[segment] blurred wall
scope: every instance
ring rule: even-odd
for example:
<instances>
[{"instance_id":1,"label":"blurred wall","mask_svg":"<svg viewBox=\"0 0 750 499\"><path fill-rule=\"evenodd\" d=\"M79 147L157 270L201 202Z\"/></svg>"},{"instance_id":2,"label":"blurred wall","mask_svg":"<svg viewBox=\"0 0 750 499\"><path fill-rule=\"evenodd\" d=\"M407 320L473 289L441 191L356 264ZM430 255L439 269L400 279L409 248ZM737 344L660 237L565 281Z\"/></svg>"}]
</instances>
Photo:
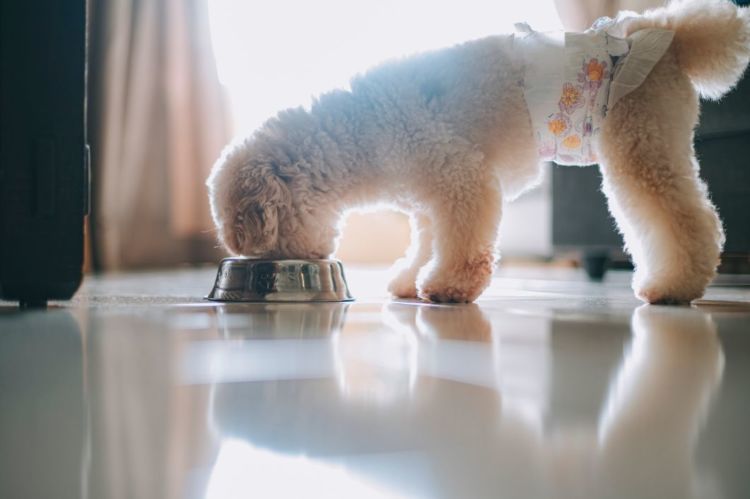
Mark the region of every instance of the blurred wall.
<instances>
[{"instance_id":1,"label":"blurred wall","mask_svg":"<svg viewBox=\"0 0 750 499\"><path fill-rule=\"evenodd\" d=\"M353 212L346 219L336 256L347 263L390 264L404 255L410 240L410 230L408 217L399 211L379 211ZM501 255L507 257L548 257L552 254L551 233L551 188L548 170L544 180L540 186L528 192L512 203L508 203L503 210L503 216L500 229L499 244Z\"/></svg>"}]
</instances>

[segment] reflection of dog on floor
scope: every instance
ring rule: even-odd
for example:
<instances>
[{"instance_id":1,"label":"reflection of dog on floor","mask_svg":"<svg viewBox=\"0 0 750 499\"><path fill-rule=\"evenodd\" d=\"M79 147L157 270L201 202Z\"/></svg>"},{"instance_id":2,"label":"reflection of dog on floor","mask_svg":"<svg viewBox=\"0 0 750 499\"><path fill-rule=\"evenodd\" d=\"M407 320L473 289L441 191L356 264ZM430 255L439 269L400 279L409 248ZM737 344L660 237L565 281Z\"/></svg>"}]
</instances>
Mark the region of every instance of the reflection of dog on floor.
<instances>
[{"instance_id":1,"label":"reflection of dog on floor","mask_svg":"<svg viewBox=\"0 0 750 499\"><path fill-rule=\"evenodd\" d=\"M643 306L633 312L630 324L632 339L622 355L609 357L610 347L621 348L627 332L626 319L602 315L609 331L593 351L566 352L570 337L556 347L553 336L534 335L543 331L572 332L555 326L581 324L572 319L527 314L487 313L477 306L462 307L458 317L443 307L390 304L382 312L392 331L364 329L355 321L329 339L330 350L323 348L325 337L301 335L298 342L257 342L247 351L242 364L261 377L225 379L214 385L210 420L222 439L238 439L285 457L303 456L312 463L332 463L371 483L395 484L415 496L444 497L502 497L567 498L693 498L722 497L711 475L716 469L702 467L695 457L701 431L722 378L723 355L713 318L698 309ZM227 468L241 471L231 489L249 497L258 492L259 477L274 469L262 460L252 461L252 474L232 460ZM292 363L252 363L260 343L278 343L275 358L304 359L304 371ZM223 334L228 338L254 340L257 332L243 328ZM568 400L577 411L547 410L554 398ZM610 379L614 369L615 377L605 394L590 390L601 379ZM243 342L234 342L216 365L225 365ZM541 421L563 418L564 424L547 427ZM552 367L555 373L576 373L551 382ZM330 495L332 483L314 481ZM595 359L581 371L583 358ZM315 308L305 312L319 320ZM613 332L622 326L623 336ZM274 333L287 334L283 327Z\"/></svg>"},{"instance_id":2,"label":"reflection of dog on floor","mask_svg":"<svg viewBox=\"0 0 750 499\"><path fill-rule=\"evenodd\" d=\"M526 34L491 37L382 65L351 81L351 90L326 93L307 111L300 108L283 111L248 138L225 149L208 180L212 211L221 241L234 254L272 258L322 258L334 253L341 213L352 206L388 202L412 214L415 227L413 248L389 287L394 296L461 302L474 300L488 285L495 261L496 236L503 204L536 183L543 159L571 164L600 163L608 203L636 264L634 290L647 302L686 302L701 296L714 274L723 241L721 223L702 183L692 145L693 130L698 118L698 95L717 98L729 90L742 75L750 56L750 15L726 0L686 0L639 15L622 15L608 23L600 22L584 34L566 34L561 43L525 27ZM556 61L573 61L545 74ZM558 58L543 49L564 50ZM549 73L560 81L544 80ZM536 107L545 101L554 108Z\"/></svg>"}]
</instances>

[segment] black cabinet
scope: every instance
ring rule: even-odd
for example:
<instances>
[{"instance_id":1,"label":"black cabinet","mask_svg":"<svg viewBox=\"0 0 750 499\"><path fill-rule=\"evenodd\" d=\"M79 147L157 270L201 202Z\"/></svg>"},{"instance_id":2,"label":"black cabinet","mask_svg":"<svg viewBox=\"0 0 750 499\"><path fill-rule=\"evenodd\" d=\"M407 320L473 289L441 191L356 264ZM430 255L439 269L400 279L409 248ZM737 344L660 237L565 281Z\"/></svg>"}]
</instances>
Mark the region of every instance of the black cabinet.
<instances>
[{"instance_id":1,"label":"black cabinet","mask_svg":"<svg viewBox=\"0 0 750 499\"><path fill-rule=\"evenodd\" d=\"M85 132L86 78L86 5L84 0L0 0L0 298L32 305L42 305L49 299L69 299L77 289L82 277L84 234L84 218L88 210L88 157Z\"/></svg>"}]
</instances>

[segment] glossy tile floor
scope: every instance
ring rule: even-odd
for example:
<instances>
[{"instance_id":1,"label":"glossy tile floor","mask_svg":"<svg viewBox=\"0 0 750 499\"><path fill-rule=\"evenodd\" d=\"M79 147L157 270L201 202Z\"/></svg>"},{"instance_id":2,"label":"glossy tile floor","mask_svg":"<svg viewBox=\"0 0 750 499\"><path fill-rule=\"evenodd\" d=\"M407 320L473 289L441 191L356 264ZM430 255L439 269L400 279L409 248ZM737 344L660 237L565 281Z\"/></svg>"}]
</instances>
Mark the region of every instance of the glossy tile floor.
<instances>
[{"instance_id":1,"label":"glossy tile floor","mask_svg":"<svg viewBox=\"0 0 750 499\"><path fill-rule=\"evenodd\" d=\"M350 267L349 280L358 301L351 304L220 305L201 301L213 282L213 269L115 276L88 280L75 300L44 311L17 312L10 304L0 305L0 498L34 498L354 498L387 497L470 498L748 498L750 487L750 287L715 287L694 307L643 307L631 296L627 274L611 273L603 284L590 284L574 271L504 271L475 305L447 306L387 301L384 273Z\"/></svg>"}]
</instances>

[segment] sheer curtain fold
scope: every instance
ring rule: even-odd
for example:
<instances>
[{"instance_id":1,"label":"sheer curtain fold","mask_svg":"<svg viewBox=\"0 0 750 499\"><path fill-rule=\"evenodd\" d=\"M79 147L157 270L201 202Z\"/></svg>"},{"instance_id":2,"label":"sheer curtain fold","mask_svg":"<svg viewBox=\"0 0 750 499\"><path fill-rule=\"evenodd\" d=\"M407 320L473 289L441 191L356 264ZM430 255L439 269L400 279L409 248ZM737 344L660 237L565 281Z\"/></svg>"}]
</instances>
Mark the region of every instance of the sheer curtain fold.
<instances>
[{"instance_id":1,"label":"sheer curtain fold","mask_svg":"<svg viewBox=\"0 0 750 499\"><path fill-rule=\"evenodd\" d=\"M92 70L93 122L98 129L93 132L95 199L93 226L98 267L108 269L161 266L189 262L214 260L220 256L214 238L204 183L213 162L230 136L230 121L224 92L219 82L210 37L206 0L92 0Z\"/></svg>"}]
</instances>

